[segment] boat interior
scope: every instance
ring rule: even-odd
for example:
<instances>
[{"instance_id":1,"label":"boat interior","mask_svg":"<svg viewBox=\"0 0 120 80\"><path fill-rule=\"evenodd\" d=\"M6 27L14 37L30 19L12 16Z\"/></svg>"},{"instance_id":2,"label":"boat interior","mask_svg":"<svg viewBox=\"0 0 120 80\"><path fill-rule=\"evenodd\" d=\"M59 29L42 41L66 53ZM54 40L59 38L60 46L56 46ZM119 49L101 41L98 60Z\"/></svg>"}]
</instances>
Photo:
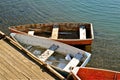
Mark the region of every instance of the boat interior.
<instances>
[{"instance_id":1,"label":"boat interior","mask_svg":"<svg viewBox=\"0 0 120 80\"><path fill-rule=\"evenodd\" d=\"M40 46L33 46L25 44L22 43L22 47L23 46L27 49L37 57L41 60L42 60L51 65L53 65L65 70L65 71L69 71L70 67L72 70L72 67L74 67L78 65L81 65L86 57L82 54L81 53L73 54L75 55L68 53L70 54L65 55L61 54L58 52L56 52L56 49L60 47L56 45L54 45L54 44L50 46L51 47L47 49L39 47ZM49 55L48 53L49 51ZM73 64L74 62L74 66Z\"/></svg>"},{"instance_id":2,"label":"boat interior","mask_svg":"<svg viewBox=\"0 0 120 80\"><path fill-rule=\"evenodd\" d=\"M29 33L31 31L33 31L32 34L33 35L41 36L54 39L81 39L83 38L81 38L80 34L84 34L85 37L82 39L87 39L91 39L92 37L92 35L91 28L92 30L91 26L92 28L91 24L87 23L89 24L85 23L87 24L77 23L63 23L55 24L51 23L51 24L49 23L47 24L31 24L25 25L15 26L11 27L17 30L22 32Z\"/></svg>"}]
</instances>

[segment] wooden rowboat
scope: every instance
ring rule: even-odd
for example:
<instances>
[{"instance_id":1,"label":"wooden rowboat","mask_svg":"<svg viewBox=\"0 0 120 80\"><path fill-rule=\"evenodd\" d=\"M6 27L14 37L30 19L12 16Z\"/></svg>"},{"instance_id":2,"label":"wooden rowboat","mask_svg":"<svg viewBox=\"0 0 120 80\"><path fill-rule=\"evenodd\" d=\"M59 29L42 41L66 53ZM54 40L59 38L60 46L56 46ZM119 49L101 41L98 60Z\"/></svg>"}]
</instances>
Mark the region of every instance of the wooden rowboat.
<instances>
[{"instance_id":1,"label":"wooden rowboat","mask_svg":"<svg viewBox=\"0 0 120 80\"><path fill-rule=\"evenodd\" d=\"M73 77L74 75L74 80L120 80L120 72L110 70L102 69L95 68L85 67L77 67L72 70Z\"/></svg>"},{"instance_id":2,"label":"wooden rowboat","mask_svg":"<svg viewBox=\"0 0 120 80\"><path fill-rule=\"evenodd\" d=\"M70 46L66 44L62 43L49 39L48 39L44 37L40 37L28 35L22 34L13 33L9 34L11 35L13 39L17 40L20 44L24 45L24 47L34 54L32 55L34 56L41 60L42 61L43 61L49 64L56 69L60 71L69 72L75 67L78 66L82 67L86 66L86 65L90 59L91 54L87 52L74 47ZM26 46L27 44L27 47L25 47ZM57 58L55 57L58 56Z\"/></svg>"},{"instance_id":3,"label":"wooden rowboat","mask_svg":"<svg viewBox=\"0 0 120 80\"><path fill-rule=\"evenodd\" d=\"M52 39L58 41L68 44L73 45L91 45L94 38L93 29L93 27L91 23L74 23L74 22L69 23L65 22L67 23L47 23L43 24L45 23L37 24L29 24L25 25L13 26L9 27L9 29L11 32L24 34L28 34L33 35L40 36Z\"/></svg>"}]
</instances>

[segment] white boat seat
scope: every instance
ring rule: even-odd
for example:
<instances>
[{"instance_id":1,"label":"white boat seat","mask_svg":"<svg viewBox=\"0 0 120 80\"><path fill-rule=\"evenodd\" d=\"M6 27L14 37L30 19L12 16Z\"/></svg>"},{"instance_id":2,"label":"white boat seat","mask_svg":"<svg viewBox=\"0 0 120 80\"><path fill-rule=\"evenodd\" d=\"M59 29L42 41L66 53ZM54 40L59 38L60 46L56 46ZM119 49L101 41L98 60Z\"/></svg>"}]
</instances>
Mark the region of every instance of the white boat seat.
<instances>
[{"instance_id":1,"label":"white boat seat","mask_svg":"<svg viewBox=\"0 0 120 80\"><path fill-rule=\"evenodd\" d=\"M80 53L79 53L75 54L75 55L72 59L65 67L66 68L62 69L68 72L70 72L70 70L78 65L80 61L83 57L84 56Z\"/></svg>"},{"instance_id":2,"label":"white boat seat","mask_svg":"<svg viewBox=\"0 0 120 80\"><path fill-rule=\"evenodd\" d=\"M33 36L34 35L34 31L28 31L28 34Z\"/></svg>"},{"instance_id":3,"label":"white boat seat","mask_svg":"<svg viewBox=\"0 0 120 80\"><path fill-rule=\"evenodd\" d=\"M54 24L52 31L51 39L52 38L53 39L57 39L58 37L59 26L55 25Z\"/></svg>"},{"instance_id":4,"label":"white boat seat","mask_svg":"<svg viewBox=\"0 0 120 80\"><path fill-rule=\"evenodd\" d=\"M54 44L52 46L51 45L49 49L48 49L39 56L39 59L43 61L46 61L54 52L58 47L59 49L59 46Z\"/></svg>"},{"instance_id":5,"label":"white boat seat","mask_svg":"<svg viewBox=\"0 0 120 80\"><path fill-rule=\"evenodd\" d=\"M85 26L80 26L79 29L79 35L80 39L86 39L86 31Z\"/></svg>"}]
</instances>

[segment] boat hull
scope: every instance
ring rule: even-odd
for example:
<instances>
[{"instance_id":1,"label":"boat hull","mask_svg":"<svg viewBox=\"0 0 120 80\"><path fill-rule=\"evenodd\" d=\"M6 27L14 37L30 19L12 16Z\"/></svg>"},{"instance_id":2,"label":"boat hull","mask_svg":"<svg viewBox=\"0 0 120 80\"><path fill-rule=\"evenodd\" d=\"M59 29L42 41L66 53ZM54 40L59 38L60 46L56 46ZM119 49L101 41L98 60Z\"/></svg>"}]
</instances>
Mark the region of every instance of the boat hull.
<instances>
[{"instance_id":1,"label":"boat hull","mask_svg":"<svg viewBox=\"0 0 120 80\"><path fill-rule=\"evenodd\" d=\"M68 36L72 38L62 38L53 39L50 37L52 36L50 36L46 38L50 38L50 39L58 41L71 45L91 45L93 41L94 37L93 31L93 27L91 23L48 23L44 24L33 24L29 25L31 24L27 25L13 26L9 27L9 30L12 32L24 34L28 34L28 28L33 28L31 30L35 29L34 30L36 34L37 33L36 35L35 33L35 36L37 36L41 37L41 36L41 35L38 35L38 32L41 32L41 30L38 30L39 27L40 29L48 31L52 33L52 29L54 25L55 24L56 24L61 27L59 30L60 31L69 31L67 32L72 31L77 32L77 35L73 36L75 35L69 35L63 34L66 35L68 37ZM86 39L80 39L79 36L79 26L86 26L86 36L87 34ZM47 36L43 36L43 34L42 37L44 37L45 37ZM75 38L73 37L78 36ZM36 29L37 28L37 31Z\"/></svg>"},{"instance_id":2,"label":"boat hull","mask_svg":"<svg viewBox=\"0 0 120 80\"><path fill-rule=\"evenodd\" d=\"M77 67L77 68L73 70L73 74L75 75L77 80L120 80L120 72L110 70L100 69L95 68L85 67L81 68Z\"/></svg>"},{"instance_id":3,"label":"boat hull","mask_svg":"<svg viewBox=\"0 0 120 80\"><path fill-rule=\"evenodd\" d=\"M87 52L63 43L61 43L50 39L48 39L44 37L31 36L31 35L23 35L23 34L17 34L17 33L13 33L11 34L12 38L16 39L18 41L22 43L24 43L32 46L40 46L40 47L48 49L49 47L54 44L55 45L59 46L59 48L55 51L63 55L65 55L65 56L69 54L71 54L72 56L75 56L78 52L83 55L83 59L80 61L79 62L82 62L82 64L78 66L83 67L86 66L86 64L89 62L91 56L91 54ZM72 59L66 66L68 65L68 67L65 67L63 69L60 68L55 66L51 65L53 67L56 69L63 72L70 72L70 68L69 67L72 67L68 65L68 64L70 64L71 65L71 63L70 63L72 60L75 60L76 61L75 59ZM64 59L64 58L63 59ZM78 61L78 60L77 60ZM78 64L78 63L77 63ZM74 66L74 65L73 66ZM76 67L76 66L75 66Z\"/></svg>"}]
</instances>

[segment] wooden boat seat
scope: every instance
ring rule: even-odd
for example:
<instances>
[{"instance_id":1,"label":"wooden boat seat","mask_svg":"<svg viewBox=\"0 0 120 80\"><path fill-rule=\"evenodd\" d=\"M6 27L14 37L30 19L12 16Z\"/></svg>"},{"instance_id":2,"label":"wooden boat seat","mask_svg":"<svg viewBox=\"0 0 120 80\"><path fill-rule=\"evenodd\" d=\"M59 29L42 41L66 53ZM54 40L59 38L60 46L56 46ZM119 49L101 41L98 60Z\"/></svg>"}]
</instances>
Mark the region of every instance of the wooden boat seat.
<instances>
[{"instance_id":1,"label":"wooden boat seat","mask_svg":"<svg viewBox=\"0 0 120 80\"><path fill-rule=\"evenodd\" d=\"M79 53L75 54L75 55L72 59L65 67L66 68L62 69L68 72L73 68L77 66L82 58L83 58L83 55L80 53Z\"/></svg>"},{"instance_id":2,"label":"wooden boat seat","mask_svg":"<svg viewBox=\"0 0 120 80\"><path fill-rule=\"evenodd\" d=\"M86 39L86 31L85 26L80 26L79 29L79 33L80 39Z\"/></svg>"},{"instance_id":3,"label":"wooden boat seat","mask_svg":"<svg viewBox=\"0 0 120 80\"><path fill-rule=\"evenodd\" d=\"M52 38L53 39L57 39L58 37L59 26L55 25L54 24L52 31L51 39Z\"/></svg>"},{"instance_id":4,"label":"wooden boat seat","mask_svg":"<svg viewBox=\"0 0 120 80\"><path fill-rule=\"evenodd\" d=\"M34 35L34 31L28 31L28 34L33 36Z\"/></svg>"},{"instance_id":5,"label":"wooden boat seat","mask_svg":"<svg viewBox=\"0 0 120 80\"><path fill-rule=\"evenodd\" d=\"M54 52L59 46L54 44L51 46L49 47L51 48L49 48L39 56L39 59L43 61L46 61Z\"/></svg>"}]
</instances>

